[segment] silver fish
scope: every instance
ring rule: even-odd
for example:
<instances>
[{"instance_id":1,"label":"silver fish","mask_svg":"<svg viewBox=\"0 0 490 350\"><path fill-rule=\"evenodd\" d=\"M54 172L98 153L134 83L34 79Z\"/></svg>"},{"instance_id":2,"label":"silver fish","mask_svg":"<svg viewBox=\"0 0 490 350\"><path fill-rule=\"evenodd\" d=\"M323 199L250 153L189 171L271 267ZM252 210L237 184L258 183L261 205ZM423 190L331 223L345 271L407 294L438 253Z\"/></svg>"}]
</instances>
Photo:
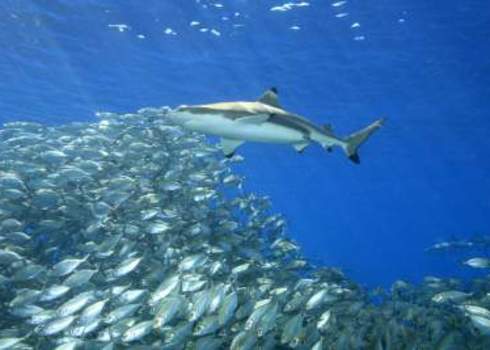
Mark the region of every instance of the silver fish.
<instances>
[{"instance_id":1,"label":"silver fish","mask_svg":"<svg viewBox=\"0 0 490 350\"><path fill-rule=\"evenodd\" d=\"M89 257L88 255L81 259L66 259L60 262L53 266L53 268L52 273L56 276L65 276L72 273L76 268L86 261Z\"/></svg>"},{"instance_id":2,"label":"silver fish","mask_svg":"<svg viewBox=\"0 0 490 350\"><path fill-rule=\"evenodd\" d=\"M45 290L41 292L40 301L47 302L57 299L61 297L67 293L71 288L69 286L63 285L52 285L52 286Z\"/></svg>"},{"instance_id":3,"label":"silver fish","mask_svg":"<svg viewBox=\"0 0 490 350\"><path fill-rule=\"evenodd\" d=\"M164 326L168 323L172 321L178 314L180 314L185 307L186 306L185 299L179 296L168 296L160 302L154 318L155 328L159 328Z\"/></svg>"},{"instance_id":4,"label":"silver fish","mask_svg":"<svg viewBox=\"0 0 490 350\"><path fill-rule=\"evenodd\" d=\"M158 287L151 295L149 301L150 305L155 305L159 301L169 295L174 291L178 291L180 284L180 279L179 275L173 275L164 280Z\"/></svg>"},{"instance_id":5,"label":"silver fish","mask_svg":"<svg viewBox=\"0 0 490 350\"><path fill-rule=\"evenodd\" d=\"M105 322L109 324L113 324L125 318L129 317L135 313L141 306L141 304L130 304L122 306L110 312L105 318Z\"/></svg>"},{"instance_id":6,"label":"silver fish","mask_svg":"<svg viewBox=\"0 0 490 350\"><path fill-rule=\"evenodd\" d=\"M57 314L62 317L72 315L80 310L89 303L95 299L95 293L92 291L88 291L80 294L67 301L60 306L57 310Z\"/></svg>"},{"instance_id":7,"label":"silver fish","mask_svg":"<svg viewBox=\"0 0 490 350\"><path fill-rule=\"evenodd\" d=\"M59 318L49 322L45 325L38 329L38 333L42 335L47 336L58 334L66 329L75 321L76 317L77 316L67 316L65 317Z\"/></svg>"},{"instance_id":8,"label":"silver fish","mask_svg":"<svg viewBox=\"0 0 490 350\"><path fill-rule=\"evenodd\" d=\"M233 317L235 312L238 305L238 297L236 292L232 291L231 293L226 296L225 297L222 304L219 309L218 313L219 321L220 325L224 325L228 323Z\"/></svg>"}]
</instances>

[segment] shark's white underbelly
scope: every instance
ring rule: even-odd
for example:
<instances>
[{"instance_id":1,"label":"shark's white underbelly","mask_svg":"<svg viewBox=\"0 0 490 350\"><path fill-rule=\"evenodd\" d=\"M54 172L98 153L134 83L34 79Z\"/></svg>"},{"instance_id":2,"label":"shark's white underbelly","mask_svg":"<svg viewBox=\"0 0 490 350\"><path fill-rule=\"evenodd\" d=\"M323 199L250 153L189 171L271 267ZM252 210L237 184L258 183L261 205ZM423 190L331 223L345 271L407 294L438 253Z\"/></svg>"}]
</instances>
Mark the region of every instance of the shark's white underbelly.
<instances>
[{"instance_id":1,"label":"shark's white underbelly","mask_svg":"<svg viewBox=\"0 0 490 350\"><path fill-rule=\"evenodd\" d=\"M301 132L291 128L268 122L256 123L242 122L238 120L232 120L219 115L199 115L185 122L183 126L190 130L218 136L225 138L249 141L275 143L301 143L305 141L305 135Z\"/></svg>"}]
</instances>

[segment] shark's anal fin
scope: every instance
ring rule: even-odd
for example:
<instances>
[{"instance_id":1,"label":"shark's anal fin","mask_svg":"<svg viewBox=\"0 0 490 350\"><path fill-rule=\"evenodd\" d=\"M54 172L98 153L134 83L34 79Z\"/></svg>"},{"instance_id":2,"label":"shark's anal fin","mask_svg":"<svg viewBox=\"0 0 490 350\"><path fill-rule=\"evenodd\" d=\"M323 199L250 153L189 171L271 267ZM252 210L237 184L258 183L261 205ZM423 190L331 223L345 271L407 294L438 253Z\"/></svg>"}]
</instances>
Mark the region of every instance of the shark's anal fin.
<instances>
[{"instance_id":1,"label":"shark's anal fin","mask_svg":"<svg viewBox=\"0 0 490 350\"><path fill-rule=\"evenodd\" d=\"M221 138L221 147L223 152L227 158L231 158L234 154L236 149L242 144L245 142L241 140L240 140Z\"/></svg>"},{"instance_id":2,"label":"shark's anal fin","mask_svg":"<svg viewBox=\"0 0 490 350\"><path fill-rule=\"evenodd\" d=\"M261 124L265 122L269 119L270 116L266 114L258 114L256 115L249 115L238 118L238 119L235 120L240 123L251 124Z\"/></svg>"},{"instance_id":3,"label":"shark's anal fin","mask_svg":"<svg viewBox=\"0 0 490 350\"><path fill-rule=\"evenodd\" d=\"M260 102L268 105L271 106L282 109L278 99L278 92L276 88L272 87L263 94L258 100Z\"/></svg>"},{"instance_id":4,"label":"shark's anal fin","mask_svg":"<svg viewBox=\"0 0 490 350\"><path fill-rule=\"evenodd\" d=\"M302 143L297 143L293 144L294 149L299 153L303 153L304 149L309 145L309 142L304 142Z\"/></svg>"}]
</instances>

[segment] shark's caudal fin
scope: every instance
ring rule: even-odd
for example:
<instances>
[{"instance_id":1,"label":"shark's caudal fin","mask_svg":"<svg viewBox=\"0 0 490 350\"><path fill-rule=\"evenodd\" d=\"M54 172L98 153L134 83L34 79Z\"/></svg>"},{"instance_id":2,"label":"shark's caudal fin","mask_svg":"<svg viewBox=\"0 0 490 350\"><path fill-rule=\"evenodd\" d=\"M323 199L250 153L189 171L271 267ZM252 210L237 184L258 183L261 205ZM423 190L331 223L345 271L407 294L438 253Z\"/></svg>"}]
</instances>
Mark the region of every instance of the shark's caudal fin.
<instances>
[{"instance_id":1,"label":"shark's caudal fin","mask_svg":"<svg viewBox=\"0 0 490 350\"><path fill-rule=\"evenodd\" d=\"M359 156L357 152L360 145L364 143L369 137L372 133L382 126L384 122L384 119L379 119L374 122L363 129L354 133L350 135L344 139L345 143L344 147L343 147L346 154L351 161L359 165L360 161Z\"/></svg>"}]
</instances>

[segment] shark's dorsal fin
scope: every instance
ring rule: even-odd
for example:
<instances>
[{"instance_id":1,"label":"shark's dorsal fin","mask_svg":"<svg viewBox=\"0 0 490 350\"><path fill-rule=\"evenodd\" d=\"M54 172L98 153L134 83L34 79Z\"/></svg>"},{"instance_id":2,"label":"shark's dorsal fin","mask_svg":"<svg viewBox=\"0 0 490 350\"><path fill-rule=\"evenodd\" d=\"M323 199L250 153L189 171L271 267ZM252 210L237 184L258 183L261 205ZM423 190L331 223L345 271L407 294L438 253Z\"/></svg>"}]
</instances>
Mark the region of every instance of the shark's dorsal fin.
<instances>
[{"instance_id":1,"label":"shark's dorsal fin","mask_svg":"<svg viewBox=\"0 0 490 350\"><path fill-rule=\"evenodd\" d=\"M245 142L241 140L222 138L221 139L221 146L222 150L226 157L231 157L239 146Z\"/></svg>"},{"instance_id":2,"label":"shark's dorsal fin","mask_svg":"<svg viewBox=\"0 0 490 350\"><path fill-rule=\"evenodd\" d=\"M278 92L277 88L273 87L272 87L263 94L258 100L260 102L268 105L274 107L282 109L278 99Z\"/></svg>"}]
</instances>

